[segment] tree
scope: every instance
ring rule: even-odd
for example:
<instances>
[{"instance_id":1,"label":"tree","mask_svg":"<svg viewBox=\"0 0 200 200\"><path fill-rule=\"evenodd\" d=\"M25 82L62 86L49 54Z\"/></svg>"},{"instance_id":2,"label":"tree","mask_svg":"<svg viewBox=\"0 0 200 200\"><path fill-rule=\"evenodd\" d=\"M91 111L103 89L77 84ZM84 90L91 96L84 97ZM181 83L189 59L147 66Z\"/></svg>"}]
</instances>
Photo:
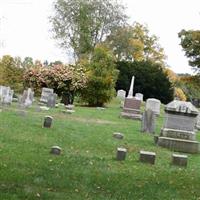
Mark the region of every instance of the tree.
<instances>
[{"instance_id":1,"label":"tree","mask_svg":"<svg viewBox=\"0 0 200 200\"><path fill-rule=\"evenodd\" d=\"M25 69L29 68L33 66L33 58L29 57L25 57L22 63L22 67Z\"/></svg>"},{"instance_id":2,"label":"tree","mask_svg":"<svg viewBox=\"0 0 200 200\"><path fill-rule=\"evenodd\" d=\"M173 96L174 92L172 83L169 80L161 65L148 61L142 61L138 62L134 61L135 62L119 61L121 62L117 62L117 67L120 72L119 73L118 79L116 85L116 90L123 89L128 93L132 76L134 75L135 77L134 88L134 94L137 93L141 93L144 95L144 99L151 98L155 98L159 99L162 103L167 103L173 100Z\"/></svg>"},{"instance_id":3,"label":"tree","mask_svg":"<svg viewBox=\"0 0 200 200\"><path fill-rule=\"evenodd\" d=\"M102 46L97 46L95 49L91 59L90 62L89 62L85 64L87 71L87 84L85 89L81 91L81 96L84 102L87 102L89 106L103 106L103 105L111 100L115 93L114 89L118 74L114 60L114 57L110 51L106 48Z\"/></svg>"},{"instance_id":4,"label":"tree","mask_svg":"<svg viewBox=\"0 0 200 200\"><path fill-rule=\"evenodd\" d=\"M54 37L58 42L61 47L65 49L71 48L73 50L75 57L79 59L83 57L92 53L96 45L104 40L106 35L108 35L113 28L121 25L125 23L127 17L124 13L124 6L118 3L118 0L57 0L54 5L55 15L49 18L52 25L52 30Z\"/></svg>"},{"instance_id":5,"label":"tree","mask_svg":"<svg viewBox=\"0 0 200 200\"><path fill-rule=\"evenodd\" d=\"M149 32L148 27L139 23L135 22L133 26L129 26L119 27L117 29L113 29L111 33L106 39L105 43L112 49L118 61L126 60L127 61L145 61L149 60L158 63L163 64L165 57L164 53L163 48L161 48L158 42L158 38L154 35L150 35Z\"/></svg>"},{"instance_id":6,"label":"tree","mask_svg":"<svg viewBox=\"0 0 200 200\"><path fill-rule=\"evenodd\" d=\"M11 88L15 90L15 92L21 92L23 88L23 81L22 83L23 77L23 69L19 67L18 66L15 61L16 61L14 58L9 55L4 55L0 61L0 71L1 75L0 80L0 85L10 86Z\"/></svg>"},{"instance_id":7,"label":"tree","mask_svg":"<svg viewBox=\"0 0 200 200\"><path fill-rule=\"evenodd\" d=\"M187 30L182 30L178 35L181 40L181 43L180 43L182 47L185 52L185 54L189 59L189 64L193 67L197 69L200 68L200 30L191 30L185 31Z\"/></svg>"}]
</instances>

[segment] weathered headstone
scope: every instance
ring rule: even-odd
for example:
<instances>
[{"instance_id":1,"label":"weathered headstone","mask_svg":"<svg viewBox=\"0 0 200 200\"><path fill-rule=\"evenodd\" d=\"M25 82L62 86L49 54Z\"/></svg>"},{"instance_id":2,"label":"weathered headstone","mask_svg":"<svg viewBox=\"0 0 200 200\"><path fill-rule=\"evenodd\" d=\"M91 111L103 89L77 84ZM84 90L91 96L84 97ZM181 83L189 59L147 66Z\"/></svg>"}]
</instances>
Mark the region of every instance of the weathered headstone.
<instances>
[{"instance_id":1,"label":"weathered headstone","mask_svg":"<svg viewBox=\"0 0 200 200\"><path fill-rule=\"evenodd\" d=\"M54 93L54 90L50 88L42 88L42 92L40 100L40 102L45 103L47 103L48 99L48 97L49 95Z\"/></svg>"},{"instance_id":2,"label":"weathered headstone","mask_svg":"<svg viewBox=\"0 0 200 200\"><path fill-rule=\"evenodd\" d=\"M19 103L24 105L24 107L28 107L32 105L34 96L34 92L30 89L32 88L28 88L28 90L24 90L23 94L20 101L21 102Z\"/></svg>"},{"instance_id":3,"label":"weathered headstone","mask_svg":"<svg viewBox=\"0 0 200 200\"><path fill-rule=\"evenodd\" d=\"M54 94L49 94L47 98L47 107L54 108L56 103L57 95L58 94L52 93Z\"/></svg>"},{"instance_id":4,"label":"weathered headstone","mask_svg":"<svg viewBox=\"0 0 200 200\"><path fill-rule=\"evenodd\" d=\"M172 157L172 164L174 165L181 166L185 166L186 168L187 164L187 160L188 156L186 155L173 154Z\"/></svg>"},{"instance_id":5,"label":"weathered headstone","mask_svg":"<svg viewBox=\"0 0 200 200\"><path fill-rule=\"evenodd\" d=\"M124 135L122 133L116 132L114 134L113 132L113 137L117 139L123 139Z\"/></svg>"},{"instance_id":6,"label":"weathered headstone","mask_svg":"<svg viewBox=\"0 0 200 200\"><path fill-rule=\"evenodd\" d=\"M200 112L197 117L196 125L194 126L198 129L196 130L200 130Z\"/></svg>"},{"instance_id":7,"label":"weathered headstone","mask_svg":"<svg viewBox=\"0 0 200 200\"><path fill-rule=\"evenodd\" d=\"M149 109L153 111L156 115L160 115L160 107L161 103L160 100L154 98L150 98L146 100L146 105L145 110L148 110Z\"/></svg>"},{"instance_id":8,"label":"weathered headstone","mask_svg":"<svg viewBox=\"0 0 200 200\"><path fill-rule=\"evenodd\" d=\"M140 109L141 103L141 101L137 99L133 98L125 98L125 100L123 110L121 113L121 116L125 118L135 119L137 120L141 120L142 117Z\"/></svg>"},{"instance_id":9,"label":"weathered headstone","mask_svg":"<svg viewBox=\"0 0 200 200\"><path fill-rule=\"evenodd\" d=\"M145 151L140 151L140 161L143 162L153 164L155 164L156 154L157 153Z\"/></svg>"},{"instance_id":10,"label":"weathered headstone","mask_svg":"<svg viewBox=\"0 0 200 200\"><path fill-rule=\"evenodd\" d=\"M117 98L122 99L120 100L124 100L126 96L126 91L122 90L118 90L117 93Z\"/></svg>"},{"instance_id":11,"label":"weathered headstone","mask_svg":"<svg viewBox=\"0 0 200 200\"><path fill-rule=\"evenodd\" d=\"M160 147L161 146L177 151L189 153L198 153L199 151L199 142L196 141L196 136L195 129L196 119L199 112L190 102L187 102L174 100L165 106L165 120L163 128L161 129L161 133L157 143Z\"/></svg>"},{"instance_id":12,"label":"weathered headstone","mask_svg":"<svg viewBox=\"0 0 200 200\"><path fill-rule=\"evenodd\" d=\"M155 126L156 118L155 113L151 110L149 109L147 110L143 113L141 125L142 125L141 130L143 132L151 133L155 133Z\"/></svg>"},{"instance_id":13,"label":"weathered headstone","mask_svg":"<svg viewBox=\"0 0 200 200\"><path fill-rule=\"evenodd\" d=\"M119 161L125 160L126 156L127 150L126 148L117 148L117 152L116 159Z\"/></svg>"},{"instance_id":14,"label":"weathered headstone","mask_svg":"<svg viewBox=\"0 0 200 200\"><path fill-rule=\"evenodd\" d=\"M51 149L50 153L56 155L60 155L61 154L61 150L63 150L58 146L52 146Z\"/></svg>"},{"instance_id":15,"label":"weathered headstone","mask_svg":"<svg viewBox=\"0 0 200 200\"><path fill-rule=\"evenodd\" d=\"M11 104L12 102L14 91L12 90L8 87L7 88L3 90L3 103L6 104Z\"/></svg>"},{"instance_id":16,"label":"weathered headstone","mask_svg":"<svg viewBox=\"0 0 200 200\"><path fill-rule=\"evenodd\" d=\"M136 93L135 96L135 98L141 101L143 101L143 94L141 93Z\"/></svg>"},{"instance_id":17,"label":"weathered headstone","mask_svg":"<svg viewBox=\"0 0 200 200\"><path fill-rule=\"evenodd\" d=\"M49 116L45 116L44 121L43 127L47 128L51 128L53 120L53 117Z\"/></svg>"}]
</instances>

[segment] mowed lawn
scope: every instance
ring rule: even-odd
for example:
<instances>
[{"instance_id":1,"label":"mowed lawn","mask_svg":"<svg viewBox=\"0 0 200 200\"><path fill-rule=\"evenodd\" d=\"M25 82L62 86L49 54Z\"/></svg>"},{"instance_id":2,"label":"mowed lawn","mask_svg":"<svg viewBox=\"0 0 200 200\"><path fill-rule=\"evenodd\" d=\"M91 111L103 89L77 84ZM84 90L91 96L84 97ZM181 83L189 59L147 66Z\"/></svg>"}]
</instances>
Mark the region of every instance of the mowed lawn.
<instances>
[{"instance_id":1,"label":"mowed lawn","mask_svg":"<svg viewBox=\"0 0 200 200\"><path fill-rule=\"evenodd\" d=\"M0 200L27 200L31 199L58 200L128 200L162 200L195 200L200 199L200 154L193 155L188 153L188 168L182 168L171 165L171 157L172 153L170 150L159 147L154 144L152 135L145 134L140 132L141 123L138 121L127 120L119 117L120 112L119 101L115 100L104 110L100 110L96 108L92 108L76 106L75 108L76 112L70 115L62 113L63 108L56 108L48 111L36 112L36 105L27 110L26 116L19 115L15 104L0 113ZM143 164L138 161L140 150L152 151L156 152L156 165ZM117 147L124 147L128 149L127 156L125 161L115 161ZM53 126L51 129L42 128L43 120L45 115L50 115L54 117ZM56 144L62 148L62 153L60 156L50 155L50 147ZM157 120L156 134L159 134L163 121L163 109L162 114ZM113 138L113 132L121 132L125 136L123 140L118 140ZM200 141L200 136L197 135L198 140Z\"/></svg>"}]
</instances>

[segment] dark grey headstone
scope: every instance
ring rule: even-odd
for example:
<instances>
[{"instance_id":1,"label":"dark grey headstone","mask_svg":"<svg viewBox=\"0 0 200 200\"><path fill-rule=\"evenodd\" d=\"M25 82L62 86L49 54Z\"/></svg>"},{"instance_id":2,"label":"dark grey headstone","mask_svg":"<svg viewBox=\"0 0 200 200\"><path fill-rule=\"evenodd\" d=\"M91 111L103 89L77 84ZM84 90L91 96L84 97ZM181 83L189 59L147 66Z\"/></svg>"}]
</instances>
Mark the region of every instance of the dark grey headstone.
<instances>
[{"instance_id":1,"label":"dark grey headstone","mask_svg":"<svg viewBox=\"0 0 200 200\"><path fill-rule=\"evenodd\" d=\"M125 160L127 151L127 149L123 148L117 148L117 154L116 159L119 161Z\"/></svg>"},{"instance_id":2,"label":"dark grey headstone","mask_svg":"<svg viewBox=\"0 0 200 200\"><path fill-rule=\"evenodd\" d=\"M140 151L140 161L146 163L155 164L155 162L156 154L153 152L144 151Z\"/></svg>"},{"instance_id":3,"label":"dark grey headstone","mask_svg":"<svg viewBox=\"0 0 200 200\"><path fill-rule=\"evenodd\" d=\"M61 153L61 148L58 146L52 146L51 149L50 153L56 155L60 155Z\"/></svg>"},{"instance_id":4,"label":"dark grey headstone","mask_svg":"<svg viewBox=\"0 0 200 200\"><path fill-rule=\"evenodd\" d=\"M124 135L122 133L116 132L114 134L113 132L113 137L117 139L123 139Z\"/></svg>"},{"instance_id":5,"label":"dark grey headstone","mask_svg":"<svg viewBox=\"0 0 200 200\"><path fill-rule=\"evenodd\" d=\"M54 108L56 103L57 95L58 94L52 93L54 94L49 94L47 98L47 107Z\"/></svg>"},{"instance_id":6,"label":"dark grey headstone","mask_svg":"<svg viewBox=\"0 0 200 200\"><path fill-rule=\"evenodd\" d=\"M172 157L172 164L174 165L181 166L185 166L186 168L187 164L187 157L188 159L187 155L183 155L173 154Z\"/></svg>"},{"instance_id":7,"label":"dark grey headstone","mask_svg":"<svg viewBox=\"0 0 200 200\"><path fill-rule=\"evenodd\" d=\"M155 126L156 116L154 112L152 110L148 109L149 110L146 110L143 114L141 125L142 125L141 127L141 131L144 132L151 133L155 133Z\"/></svg>"},{"instance_id":8,"label":"dark grey headstone","mask_svg":"<svg viewBox=\"0 0 200 200\"><path fill-rule=\"evenodd\" d=\"M47 128L51 128L53 120L53 117L49 116L45 116L44 121L43 127Z\"/></svg>"}]
</instances>

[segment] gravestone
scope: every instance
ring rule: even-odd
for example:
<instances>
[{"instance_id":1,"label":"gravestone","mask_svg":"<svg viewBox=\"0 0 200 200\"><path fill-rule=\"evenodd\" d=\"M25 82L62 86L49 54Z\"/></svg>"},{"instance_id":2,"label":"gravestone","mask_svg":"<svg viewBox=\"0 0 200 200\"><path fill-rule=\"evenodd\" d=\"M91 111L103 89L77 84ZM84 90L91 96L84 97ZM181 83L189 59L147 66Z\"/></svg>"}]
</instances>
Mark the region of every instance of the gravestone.
<instances>
[{"instance_id":1,"label":"gravestone","mask_svg":"<svg viewBox=\"0 0 200 200\"><path fill-rule=\"evenodd\" d=\"M136 93L135 96L135 98L141 101L143 101L143 94L141 93Z\"/></svg>"},{"instance_id":2,"label":"gravestone","mask_svg":"<svg viewBox=\"0 0 200 200\"><path fill-rule=\"evenodd\" d=\"M48 99L48 97L49 95L54 93L54 90L50 88L42 88L42 92L40 100L40 102L45 103L47 103Z\"/></svg>"},{"instance_id":3,"label":"gravestone","mask_svg":"<svg viewBox=\"0 0 200 200\"><path fill-rule=\"evenodd\" d=\"M198 129L196 130L200 130L200 111L197 117L196 125L194 126Z\"/></svg>"},{"instance_id":4,"label":"gravestone","mask_svg":"<svg viewBox=\"0 0 200 200\"><path fill-rule=\"evenodd\" d=\"M117 93L117 98L122 99L120 100L124 100L126 96L126 91L122 90L118 90Z\"/></svg>"},{"instance_id":5,"label":"gravestone","mask_svg":"<svg viewBox=\"0 0 200 200\"><path fill-rule=\"evenodd\" d=\"M154 112L155 112L156 115L160 115L160 107L161 103L160 100L154 98L150 98L146 100L146 104L145 109L146 110L150 109L151 110Z\"/></svg>"},{"instance_id":6,"label":"gravestone","mask_svg":"<svg viewBox=\"0 0 200 200\"><path fill-rule=\"evenodd\" d=\"M117 148L117 152L116 159L119 161L125 160L127 151L127 149L123 148Z\"/></svg>"},{"instance_id":7,"label":"gravestone","mask_svg":"<svg viewBox=\"0 0 200 200\"><path fill-rule=\"evenodd\" d=\"M14 91L9 88L11 87L6 87L3 91L3 104L11 104L12 102Z\"/></svg>"},{"instance_id":8,"label":"gravestone","mask_svg":"<svg viewBox=\"0 0 200 200\"><path fill-rule=\"evenodd\" d=\"M23 94L21 98L20 104L24 105L24 107L30 107L32 104L33 103L34 93L31 89L32 88L28 88L28 90L24 90Z\"/></svg>"},{"instance_id":9,"label":"gravestone","mask_svg":"<svg viewBox=\"0 0 200 200\"><path fill-rule=\"evenodd\" d=\"M144 151L140 151L140 161L145 163L154 164L155 164L156 154L153 152Z\"/></svg>"},{"instance_id":10,"label":"gravestone","mask_svg":"<svg viewBox=\"0 0 200 200\"><path fill-rule=\"evenodd\" d=\"M187 160L188 156L186 155L173 154L172 157L172 164L174 165L181 166L185 166L186 168L187 164Z\"/></svg>"},{"instance_id":11,"label":"gravestone","mask_svg":"<svg viewBox=\"0 0 200 200\"><path fill-rule=\"evenodd\" d=\"M47 107L54 108L56 104L57 94L53 93L54 94L49 94L47 98Z\"/></svg>"},{"instance_id":12,"label":"gravestone","mask_svg":"<svg viewBox=\"0 0 200 200\"><path fill-rule=\"evenodd\" d=\"M51 149L50 153L56 155L60 155L61 154L61 150L63 150L58 146L52 146Z\"/></svg>"},{"instance_id":13,"label":"gravestone","mask_svg":"<svg viewBox=\"0 0 200 200\"><path fill-rule=\"evenodd\" d=\"M133 119L137 120L141 120L142 116L140 109L141 105L141 101L137 99L133 98L125 98L125 100L123 110L121 113L121 116L125 118Z\"/></svg>"},{"instance_id":14,"label":"gravestone","mask_svg":"<svg viewBox=\"0 0 200 200\"><path fill-rule=\"evenodd\" d=\"M116 132L114 134L113 132L113 137L117 139L123 139L124 135L122 133Z\"/></svg>"},{"instance_id":15,"label":"gravestone","mask_svg":"<svg viewBox=\"0 0 200 200\"><path fill-rule=\"evenodd\" d=\"M53 117L49 116L45 116L44 121L43 127L47 128L51 128L53 119Z\"/></svg>"},{"instance_id":16,"label":"gravestone","mask_svg":"<svg viewBox=\"0 0 200 200\"><path fill-rule=\"evenodd\" d=\"M195 107L199 108L200 106L200 99L198 98L193 98L192 97L191 102Z\"/></svg>"},{"instance_id":17,"label":"gravestone","mask_svg":"<svg viewBox=\"0 0 200 200\"><path fill-rule=\"evenodd\" d=\"M197 116L200 112L189 102L187 102L175 100L165 106L165 119L163 127L161 130L161 133L157 143L160 146L168 148L172 150L177 151L189 153L198 153L199 151L199 142L196 141L195 124L196 124Z\"/></svg>"},{"instance_id":18,"label":"gravestone","mask_svg":"<svg viewBox=\"0 0 200 200\"><path fill-rule=\"evenodd\" d=\"M149 109L147 110L143 113L141 125L142 126L141 128L141 132L154 133L155 133L155 126L156 118L155 113L151 110Z\"/></svg>"}]
</instances>

